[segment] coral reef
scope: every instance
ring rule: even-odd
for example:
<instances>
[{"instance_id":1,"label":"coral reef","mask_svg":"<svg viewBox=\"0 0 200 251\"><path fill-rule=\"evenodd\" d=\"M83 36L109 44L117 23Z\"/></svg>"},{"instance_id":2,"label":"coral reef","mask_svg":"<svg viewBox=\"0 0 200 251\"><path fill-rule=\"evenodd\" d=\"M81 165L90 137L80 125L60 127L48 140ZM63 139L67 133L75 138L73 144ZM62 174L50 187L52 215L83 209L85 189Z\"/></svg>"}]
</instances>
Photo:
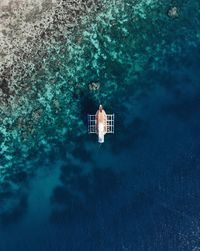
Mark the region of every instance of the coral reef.
<instances>
[{"instance_id":1,"label":"coral reef","mask_svg":"<svg viewBox=\"0 0 200 251\"><path fill-rule=\"evenodd\" d=\"M35 163L39 161L50 159L56 150L64 156L76 147L75 139L86 133L87 129L84 118L88 112L92 111L92 104L95 110L99 102L103 103L108 109L118 94L123 100L123 93L129 91L130 95L140 95L150 89L153 83L146 81L148 74L158 74L159 69L164 69L163 59L177 61L176 55L182 53L186 37L188 45L196 46L200 39L199 31L191 29L191 25L197 26L199 12L194 12L197 18L193 19L193 24L188 13L199 8L199 2L193 5L185 4L179 4L176 8L181 9L181 14L175 23L166 14L170 4L165 1L140 1L136 0L132 2L128 0L98 1L89 0L85 1L67 1L61 0L40 2L36 0L34 8L24 0L19 2L18 6L2 6L1 17L1 31L0 42L2 46L0 65L0 136L1 142L0 157L0 167L2 180L13 169L24 169L28 172Z\"/></svg>"},{"instance_id":2,"label":"coral reef","mask_svg":"<svg viewBox=\"0 0 200 251\"><path fill-rule=\"evenodd\" d=\"M6 166L13 166L12 159L16 161L18 155L23 162L24 158L28 156L29 149L36 143L32 140L37 138L42 143L37 131L48 118L43 118L50 110L54 114L58 114L61 110L60 102L55 94L61 86L56 85L59 79L57 68L61 66L61 62L56 59L56 69L51 69L54 58L51 57L58 53L59 48L55 48L57 41L65 44L73 32L81 28L81 18L85 16L87 18L100 8L100 1L67 1L57 0L31 1L21 0L19 1L11 0L1 2L0 9L0 17L1 21L0 28L0 42L1 46L0 71L0 118L2 123L1 128L1 171ZM46 65L46 59L50 71L53 71L49 78ZM70 90L74 89L71 85Z\"/></svg>"}]
</instances>

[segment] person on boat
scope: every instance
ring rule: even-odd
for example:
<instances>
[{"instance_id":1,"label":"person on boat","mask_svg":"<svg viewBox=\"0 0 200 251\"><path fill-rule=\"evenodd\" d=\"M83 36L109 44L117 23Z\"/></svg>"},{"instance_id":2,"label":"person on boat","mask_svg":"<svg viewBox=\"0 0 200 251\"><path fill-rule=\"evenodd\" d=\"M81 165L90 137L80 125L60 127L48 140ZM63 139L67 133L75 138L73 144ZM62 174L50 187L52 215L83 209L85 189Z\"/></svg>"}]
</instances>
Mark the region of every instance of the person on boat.
<instances>
[{"instance_id":1,"label":"person on boat","mask_svg":"<svg viewBox=\"0 0 200 251\"><path fill-rule=\"evenodd\" d=\"M97 111L95 116L96 120L96 130L99 137L99 143L103 143L104 141L104 136L107 132L107 116L101 104L99 107L99 110Z\"/></svg>"},{"instance_id":2,"label":"person on boat","mask_svg":"<svg viewBox=\"0 0 200 251\"><path fill-rule=\"evenodd\" d=\"M99 109L96 113L96 117L95 115L96 119L97 131L99 130L99 124L101 124L101 122L104 126L104 130L106 134L107 117L107 116L104 109L103 108L101 104L99 107Z\"/></svg>"}]
</instances>

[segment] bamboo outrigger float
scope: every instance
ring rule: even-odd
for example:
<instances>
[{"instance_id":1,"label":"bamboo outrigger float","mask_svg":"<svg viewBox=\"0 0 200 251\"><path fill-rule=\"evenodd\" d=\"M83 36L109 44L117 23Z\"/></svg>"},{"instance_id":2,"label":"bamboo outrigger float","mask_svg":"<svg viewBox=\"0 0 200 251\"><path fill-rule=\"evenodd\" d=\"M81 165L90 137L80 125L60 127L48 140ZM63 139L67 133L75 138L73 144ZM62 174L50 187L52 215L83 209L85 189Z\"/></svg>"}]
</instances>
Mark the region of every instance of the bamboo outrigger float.
<instances>
[{"instance_id":1,"label":"bamboo outrigger float","mask_svg":"<svg viewBox=\"0 0 200 251\"><path fill-rule=\"evenodd\" d=\"M88 133L94 133L98 135L98 142L100 143L104 143L104 135L107 133L114 133L114 114L106 114L106 113L103 109L102 105L101 104L95 115L88 115Z\"/></svg>"}]
</instances>

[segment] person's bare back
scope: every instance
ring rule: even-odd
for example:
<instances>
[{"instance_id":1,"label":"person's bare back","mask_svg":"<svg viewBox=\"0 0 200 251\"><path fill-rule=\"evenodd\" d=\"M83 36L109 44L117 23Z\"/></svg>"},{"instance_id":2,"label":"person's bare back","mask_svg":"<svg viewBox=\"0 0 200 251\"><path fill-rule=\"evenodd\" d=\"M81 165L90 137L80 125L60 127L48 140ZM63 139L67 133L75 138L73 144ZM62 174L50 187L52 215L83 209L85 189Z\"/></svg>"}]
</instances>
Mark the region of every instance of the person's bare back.
<instances>
[{"instance_id":1,"label":"person's bare back","mask_svg":"<svg viewBox=\"0 0 200 251\"><path fill-rule=\"evenodd\" d=\"M97 124L96 122L97 127L97 132L98 130L98 125L101 123L105 124L104 125L104 130L106 134L107 129L106 131L107 125L107 116L105 112L102 107L102 104L101 106L100 104L99 109L96 114L96 115Z\"/></svg>"}]
</instances>

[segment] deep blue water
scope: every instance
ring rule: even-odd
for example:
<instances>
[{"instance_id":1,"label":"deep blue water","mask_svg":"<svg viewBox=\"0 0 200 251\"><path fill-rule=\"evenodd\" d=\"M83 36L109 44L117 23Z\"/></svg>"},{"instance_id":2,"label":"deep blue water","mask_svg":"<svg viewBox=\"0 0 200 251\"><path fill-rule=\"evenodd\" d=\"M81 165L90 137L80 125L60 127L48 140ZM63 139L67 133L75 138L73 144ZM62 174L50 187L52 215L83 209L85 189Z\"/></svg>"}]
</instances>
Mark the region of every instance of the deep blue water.
<instances>
[{"instance_id":1,"label":"deep blue water","mask_svg":"<svg viewBox=\"0 0 200 251\"><path fill-rule=\"evenodd\" d=\"M183 68L184 60L181 65L171 65L168 72L161 76L166 85L157 85L148 95L143 95L136 100L130 97L130 101L115 105L116 117L116 132L114 136L106 136L106 142L99 150L95 140L91 143L80 141L74 154L76 160L69 160L60 166L44 167L29 185L27 189L28 197L26 203L22 203L15 213L6 219L1 229L0 250L183 250L199 250L199 209L200 173L199 114L200 95L199 78L199 64L193 57L200 50L192 50L187 53L188 65ZM151 76L154 82L161 81L159 76Z\"/></svg>"},{"instance_id":2,"label":"deep blue water","mask_svg":"<svg viewBox=\"0 0 200 251\"><path fill-rule=\"evenodd\" d=\"M57 146L61 159L56 157L56 149L51 162L47 165L37 166L38 171L27 181L23 173L13 177L22 185L18 194L6 194L1 198L2 205L11 197L11 205L1 219L0 232L0 251L54 250L119 251L127 250L136 251L183 251L200 250L200 142L200 109L200 49L197 43L193 46L185 43L181 51L176 53L176 59L166 54L156 69L146 69L139 77L137 83L143 86L140 95L135 96L134 80L130 77L128 90L118 91L104 110L111 112L115 112L115 135L106 135L104 144L99 148L96 136L82 134L76 137L72 134L72 140L77 146L68 155L67 146ZM118 70L115 74L121 81L121 85L125 84L123 76ZM85 112L91 101L86 99L84 106ZM89 107L88 109L96 111L96 107Z\"/></svg>"}]
</instances>

